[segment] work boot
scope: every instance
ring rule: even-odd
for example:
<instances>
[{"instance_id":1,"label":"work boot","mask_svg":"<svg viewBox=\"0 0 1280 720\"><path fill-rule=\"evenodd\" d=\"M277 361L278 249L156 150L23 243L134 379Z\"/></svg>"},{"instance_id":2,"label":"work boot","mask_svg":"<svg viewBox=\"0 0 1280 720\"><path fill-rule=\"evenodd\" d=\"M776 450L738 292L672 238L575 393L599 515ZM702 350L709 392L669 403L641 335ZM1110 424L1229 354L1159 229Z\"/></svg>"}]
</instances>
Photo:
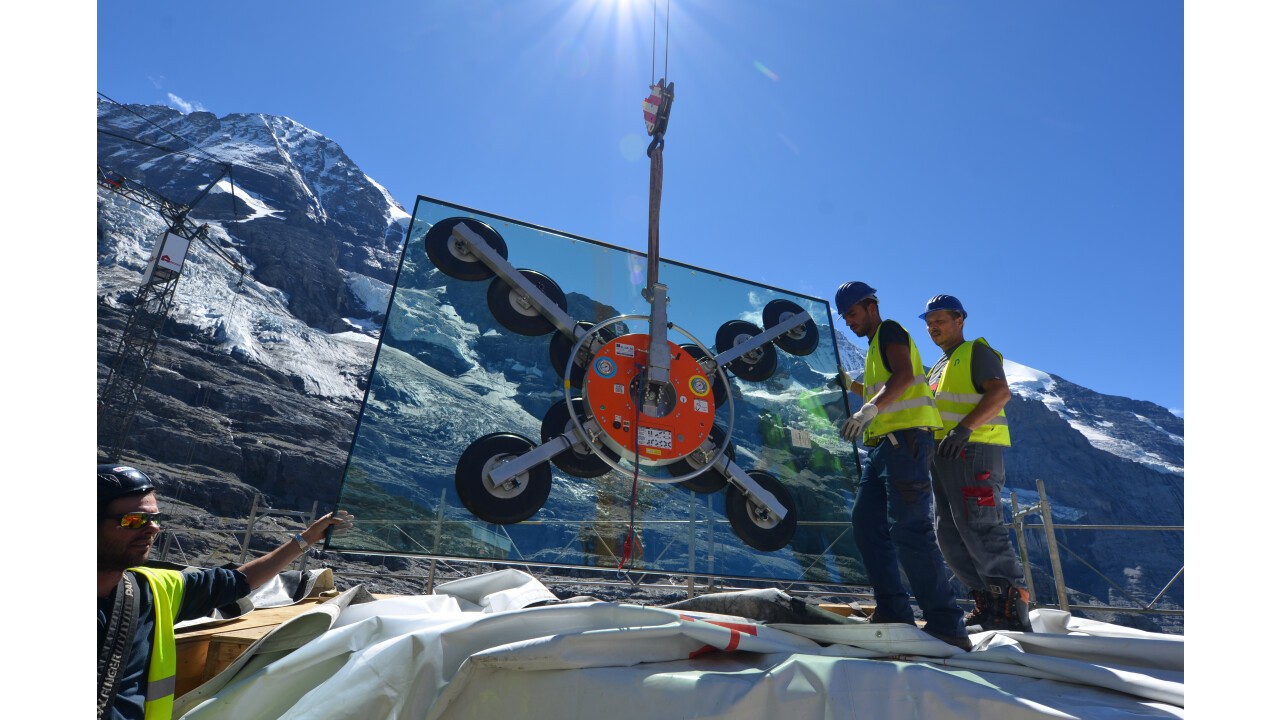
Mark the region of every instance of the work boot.
<instances>
[{"instance_id":1,"label":"work boot","mask_svg":"<svg viewBox=\"0 0 1280 720\"><path fill-rule=\"evenodd\" d=\"M990 629L987 626L991 619L996 603L996 597L986 590L972 590L971 595L975 604L975 608L964 617L964 624L969 632L975 632Z\"/></svg>"},{"instance_id":2,"label":"work boot","mask_svg":"<svg viewBox=\"0 0 1280 720\"><path fill-rule=\"evenodd\" d=\"M1010 585L996 598L989 624L984 624L985 628L991 630L1003 630L1025 632L1033 632L1029 618L1029 594L1025 589Z\"/></svg>"},{"instance_id":3,"label":"work boot","mask_svg":"<svg viewBox=\"0 0 1280 720\"><path fill-rule=\"evenodd\" d=\"M944 635L931 631L926 628L925 632L931 636L948 644L959 648L967 652L972 650L973 646L972 643L967 635Z\"/></svg>"},{"instance_id":4,"label":"work boot","mask_svg":"<svg viewBox=\"0 0 1280 720\"><path fill-rule=\"evenodd\" d=\"M914 625L914 620L902 620L895 618L889 616L876 610L872 614L869 620L870 624L905 624Z\"/></svg>"}]
</instances>

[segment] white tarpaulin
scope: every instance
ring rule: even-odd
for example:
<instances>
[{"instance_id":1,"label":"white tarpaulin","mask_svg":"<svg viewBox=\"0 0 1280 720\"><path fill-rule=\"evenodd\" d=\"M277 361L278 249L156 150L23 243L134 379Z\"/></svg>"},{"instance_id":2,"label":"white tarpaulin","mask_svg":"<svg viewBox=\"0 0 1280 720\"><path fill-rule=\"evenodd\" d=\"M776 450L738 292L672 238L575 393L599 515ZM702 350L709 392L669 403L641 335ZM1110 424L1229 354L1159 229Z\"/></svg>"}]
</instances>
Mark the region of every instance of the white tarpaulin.
<instances>
[{"instance_id":1,"label":"white tarpaulin","mask_svg":"<svg viewBox=\"0 0 1280 720\"><path fill-rule=\"evenodd\" d=\"M359 603L361 587L284 624L252 646L231 668L176 702L175 716L196 720L259 718L433 718L710 718L806 720L810 718L1062 718L1183 717L1183 638L1156 634L1075 618L1059 611L1033 610L1033 634L989 632L973 635L975 650L965 653L909 625L764 623L741 616L604 602L561 603L531 576L512 569L440 585L433 594Z\"/></svg>"}]
</instances>

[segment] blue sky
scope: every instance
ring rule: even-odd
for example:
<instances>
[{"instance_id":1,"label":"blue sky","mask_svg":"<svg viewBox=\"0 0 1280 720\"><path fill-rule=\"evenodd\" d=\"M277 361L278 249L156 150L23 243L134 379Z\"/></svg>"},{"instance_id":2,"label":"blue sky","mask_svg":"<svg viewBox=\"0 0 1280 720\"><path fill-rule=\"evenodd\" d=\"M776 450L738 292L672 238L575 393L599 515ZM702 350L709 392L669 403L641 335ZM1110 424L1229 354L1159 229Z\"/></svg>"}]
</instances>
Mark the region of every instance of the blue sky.
<instances>
[{"instance_id":1,"label":"blue sky","mask_svg":"<svg viewBox=\"0 0 1280 720\"><path fill-rule=\"evenodd\" d=\"M1106 393L1150 400L1174 409L1187 405L1187 487L1189 594L1207 597L1258 573L1254 554L1221 552L1224 535L1238 547L1263 547L1275 539L1239 506L1274 507L1275 483L1265 478L1269 398L1255 399L1237 378L1266 378L1277 254L1280 144L1275 107L1275 3L1196 0L1184 4L1170 0L1010 0L791 2L672 0L670 71L679 92L666 145L663 255L830 299L838 283L857 277L879 287L886 313L911 324L927 297L943 290L961 296L974 314L969 327L1016 360ZM10 279L1 287L10 309L7 404L21 418L9 475L47 480L84 476L84 448L93 447L96 319L88 303L97 264L66 255L94 231L96 189L88 182L97 91L124 102L287 115L339 141L360 166L406 204L420 193L636 249L645 247L647 170L636 149L651 64L652 5L564 0L337 3L220 2L215 4L114 0L100 3L13 4L0 31L8 98L3 127L9 171L0 175ZM1188 674L1230 682L1206 683L1213 707L1253 707L1249 690L1271 683L1266 662L1224 664L1210 651L1188 654ZM90 562L76 533L42 534L58 558ZM64 644L48 643L44 626L32 624L27 648L65 665ZM1197 644L1240 657L1240 646L1192 622ZM66 517L88 517L87 495L72 493L56 504ZM47 599L68 618L81 612L72 592Z\"/></svg>"},{"instance_id":2,"label":"blue sky","mask_svg":"<svg viewBox=\"0 0 1280 720\"><path fill-rule=\"evenodd\" d=\"M840 283L857 278L878 288L884 316L904 322L929 362L937 353L917 317L930 295L958 295L969 310L968 337L984 336L1008 358L1102 392L1153 401L1181 414L1184 404L1183 5L1160 0L866 2L679 0L659 2L655 56L652 1L548 0L522 2L460 1L434 2L245 3L110 2L97 6L97 90L115 100L227 113L256 112L288 116L333 139L410 211L418 193L635 249L646 245L648 174L641 104L652 76L666 69L677 91L666 143L661 255L829 300Z\"/></svg>"}]
</instances>

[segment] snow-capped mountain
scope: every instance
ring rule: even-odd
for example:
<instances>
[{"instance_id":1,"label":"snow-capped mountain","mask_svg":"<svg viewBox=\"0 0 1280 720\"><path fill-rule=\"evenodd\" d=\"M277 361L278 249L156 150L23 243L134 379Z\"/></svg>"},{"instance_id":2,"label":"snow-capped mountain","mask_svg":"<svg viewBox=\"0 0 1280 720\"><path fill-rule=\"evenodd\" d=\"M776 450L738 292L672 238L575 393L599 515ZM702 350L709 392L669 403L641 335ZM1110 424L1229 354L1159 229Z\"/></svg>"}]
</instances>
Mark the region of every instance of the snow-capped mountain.
<instances>
[{"instance_id":1,"label":"snow-capped mountain","mask_svg":"<svg viewBox=\"0 0 1280 720\"><path fill-rule=\"evenodd\" d=\"M197 243L189 254L126 453L151 465L190 501L244 515L237 501L254 488L289 504L336 497L407 232L409 215L332 140L283 117L254 114L181 113L166 107L99 104L99 166L138 182L178 204L191 202L208 186L208 194L193 205L191 219L209 225L209 241L246 270L243 274L220 256ZM1023 507L1035 501L1036 481L1043 480L1055 521L1063 523L1181 525L1183 510L1183 419L1152 403L1098 394L1057 376L1007 359L1004 366L1015 396L1007 408L1015 445L1006 455L1007 489ZM99 378L105 378L154 242L167 226L157 213L106 189L98 190ZM1090 565L1150 598L1182 565L1182 536L1081 531L1062 538L1072 589L1110 602L1119 599L1114 584L1091 574ZM414 329L431 352L452 355L460 370L443 385L463 395L476 382L517 404L516 390L486 369L468 370L475 345L494 341L442 309ZM862 373L865 350L836 332L841 365L854 377ZM440 423L457 422L443 406L422 409ZM1027 532L1033 550L1043 553L1043 535ZM534 360L511 355L510 361L532 370ZM1052 586L1046 575L1036 574L1037 587ZM201 482L209 475L220 479L221 486ZM1181 588L1170 593L1181 604Z\"/></svg>"}]
</instances>

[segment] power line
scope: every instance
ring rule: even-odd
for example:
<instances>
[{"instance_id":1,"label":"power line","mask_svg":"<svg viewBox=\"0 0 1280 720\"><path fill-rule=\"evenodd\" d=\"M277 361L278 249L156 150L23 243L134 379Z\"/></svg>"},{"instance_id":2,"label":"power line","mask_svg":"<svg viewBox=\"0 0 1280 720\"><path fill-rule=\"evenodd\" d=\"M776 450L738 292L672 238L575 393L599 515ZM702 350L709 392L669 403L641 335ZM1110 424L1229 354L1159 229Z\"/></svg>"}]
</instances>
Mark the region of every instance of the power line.
<instances>
[{"instance_id":1,"label":"power line","mask_svg":"<svg viewBox=\"0 0 1280 720\"><path fill-rule=\"evenodd\" d=\"M141 119L145 122L160 130L185 143L189 146L207 155L210 160L221 165L227 165L197 145L146 117L131 108L112 99L99 91L97 94L102 98ZM180 151L169 150L169 152L178 152Z\"/></svg>"},{"instance_id":2,"label":"power line","mask_svg":"<svg viewBox=\"0 0 1280 720\"><path fill-rule=\"evenodd\" d=\"M96 131L100 134L145 146L161 150L168 154L183 155L194 159L203 161L203 159L184 151L176 150L135 138L130 137L109 131L99 127ZM219 162L220 166L228 164Z\"/></svg>"},{"instance_id":3,"label":"power line","mask_svg":"<svg viewBox=\"0 0 1280 720\"><path fill-rule=\"evenodd\" d=\"M234 177L232 172L234 165L223 161L194 143L137 112L132 108L119 102L100 92L96 93L103 99L121 109L134 115L152 126L184 143L189 147L201 153L210 161L222 168L222 174L228 178L231 186L231 203L233 219L238 219L235 207L235 186ZM96 131L100 134L160 150L167 154L180 155L200 161L205 160L182 150L169 148L134 137L128 137L99 127ZM210 188L206 188L192 204L199 201Z\"/></svg>"}]
</instances>

